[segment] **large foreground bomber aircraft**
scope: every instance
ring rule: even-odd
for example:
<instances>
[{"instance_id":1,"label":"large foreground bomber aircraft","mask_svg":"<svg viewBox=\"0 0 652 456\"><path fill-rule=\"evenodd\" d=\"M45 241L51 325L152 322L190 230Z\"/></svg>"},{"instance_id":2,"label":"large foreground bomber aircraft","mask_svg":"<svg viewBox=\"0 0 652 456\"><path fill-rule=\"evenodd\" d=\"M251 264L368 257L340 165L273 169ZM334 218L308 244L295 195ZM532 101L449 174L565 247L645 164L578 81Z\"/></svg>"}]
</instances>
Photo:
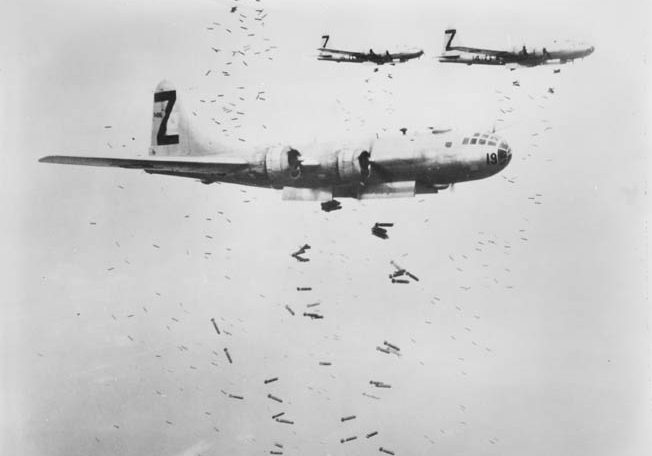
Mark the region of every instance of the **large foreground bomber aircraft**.
<instances>
[{"instance_id":1,"label":"large foreground bomber aircraft","mask_svg":"<svg viewBox=\"0 0 652 456\"><path fill-rule=\"evenodd\" d=\"M248 152L236 152L207 137L190 123L192 118L183 114L175 88L164 80L157 86L154 95L152 134L149 159L134 159L53 155L40 158L40 162L64 164L115 167L143 170L147 173L192 178L206 184L222 182L251 186L281 189L284 200L296 200L330 202L335 197L367 198L408 197L423 193L436 193L457 182L482 179L497 173L507 166L511 159L511 150L507 143L491 133L477 133L460 137L449 132L430 134L414 138L404 135L388 138L382 137L356 147L311 146L305 149L288 145L277 145Z\"/></svg>"},{"instance_id":2,"label":"large foreground bomber aircraft","mask_svg":"<svg viewBox=\"0 0 652 456\"><path fill-rule=\"evenodd\" d=\"M488 65L506 65L510 64L530 67L547 64L563 64L579 58L583 58L593 53L595 47L581 44L567 45L563 47L558 46L549 49L543 46L540 50L528 49L525 45L521 49L507 50L498 50L452 45L456 34L456 29L446 29L445 33L443 54L439 56L439 62L450 63L461 63L469 65L477 64Z\"/></svg>"}]
</instances>

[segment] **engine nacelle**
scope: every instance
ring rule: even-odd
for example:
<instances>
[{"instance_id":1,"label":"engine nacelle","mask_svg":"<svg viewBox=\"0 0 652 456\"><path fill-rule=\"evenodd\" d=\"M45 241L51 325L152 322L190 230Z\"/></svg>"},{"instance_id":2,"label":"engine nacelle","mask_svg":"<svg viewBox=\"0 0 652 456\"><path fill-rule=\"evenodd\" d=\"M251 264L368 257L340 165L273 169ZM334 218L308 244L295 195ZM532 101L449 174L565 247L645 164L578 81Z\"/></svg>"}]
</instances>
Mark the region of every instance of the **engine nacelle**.
<instances>
[{"instance_id":1,"label":"engine nacelle","mask_svg":"<svg viewBox=\"0 0 652 456\"><path fill-rule=\"evenodd\" d=\"M297 150L289 146L273 146L268 149L265 155L265 169L269 180L274 188L281 188L288 185L295 185L302 176L301 153Z\"/></svg>"},{"instance_id":2,"label":"engine nacelle","mask_svg":"<svg viewBox=\"0 0 652 456\"><path fill-rule=\"evenodd\" d=\"M366 150L362 148L341 149L337 154L338 175L341 182L346 184L364 182L368 180L371 174L370 163L370 153Z\"/></svg>"}]
</instances>

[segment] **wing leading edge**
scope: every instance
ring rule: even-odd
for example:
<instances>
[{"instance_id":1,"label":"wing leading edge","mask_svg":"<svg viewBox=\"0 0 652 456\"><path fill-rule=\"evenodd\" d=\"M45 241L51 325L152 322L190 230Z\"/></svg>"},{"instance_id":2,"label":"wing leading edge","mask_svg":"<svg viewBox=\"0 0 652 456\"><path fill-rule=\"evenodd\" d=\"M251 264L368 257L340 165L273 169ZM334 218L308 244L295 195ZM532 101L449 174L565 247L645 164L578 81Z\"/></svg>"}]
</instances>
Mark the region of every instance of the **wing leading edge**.
<instances>
[{"instance_id":1,"label":"wing leading edge","mask_svg":"<svg viewBox=\"0 0 652 456\"><path fill-rule=\"evenodd\" d=\"M447 50L452 51L458 51L470 53L479 54L497 57L506 57L515 55L515 53L513 52L501 50L497 50L478 48L459 46L452 46Z\"/></svg>"},{"instance_id":2,"label":"wing leading edge","mask_svg":"<svg viewBox=\"0 0 652 456\"><path fill-rule=\"evenodd\" d=\"M328 53L339 54L358 57L362 58L363 57L369 55L363 52L350 51L333 49L323 48L319 48L318 51Z\"/></svg>"},{"instance_id":3,"label":"wing leading edge","mask_svg":"<svg viewBox=\"0 0 652 456\"><path fill-rule=\"evenodd\" d=\"M140 169L150 173L157 173L169 175L177 175L183 177L199 177L203 175L227 175L248 168L248 162L240 158L219 157L218 161L213 157L208 157L201 159L194 157L190 160L178 159L171 160L159 159L155 160L143 159L132 159L97 157L65 156L55 155L41 158L38 162L61 164L107 167L116 167L130 169Z\"/></svg>"}]
</instances>

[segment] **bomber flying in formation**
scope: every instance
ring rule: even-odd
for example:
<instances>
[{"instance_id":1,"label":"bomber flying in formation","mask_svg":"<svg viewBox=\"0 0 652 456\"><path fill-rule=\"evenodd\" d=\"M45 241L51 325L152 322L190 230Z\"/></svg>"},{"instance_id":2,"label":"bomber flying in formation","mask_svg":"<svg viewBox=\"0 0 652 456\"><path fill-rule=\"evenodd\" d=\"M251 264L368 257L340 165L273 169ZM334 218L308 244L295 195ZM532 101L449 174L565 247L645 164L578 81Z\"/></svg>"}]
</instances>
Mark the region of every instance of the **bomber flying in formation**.
<instances>
[{"instance_id":1,"label":"bomber flying in formation","mask_svg":"<svg viewBox=\"0 0 652 456\"><path fill-rule=\"evenodd\" d=\"M583 58L593 53L595 47L586 45L568 45L564 47L549 48L543 47L539 50L533 48L529 49L524 45L521 49L507 50L498 50L452 45L456 34L456 29L446 29L445 34L443 54L439 56L439 61L446 63L461 63L469 65L477 64L488 65L505 65L512 64L529 67L547 64L563 64L579 58Z\"/></svg>"},{"instance_id":2,"label":"bomber flying in formation","mask_svg":"<svg viewBox=\"0 0 652 456\"><path fill-rule=\"evenodd\" d=\"M191 118L185 115L174 87L169 82L163 81L156 87L154 95L150 158L144 159L54 155L41 158L39 162L140 169L147 173L192 178L207 184L221 182L251 186L281 189L283 200L321 201L323 210L340 208L335 197L348 197L360 199L402 197L412 197L416 194L436 193L458 182L482 179L498 173L510 163L512 151L506 142L490 132L458 135L446 130L417 137L402 135L394 137L380 137L354 147L325 145L302 148L291 145L277 145L246 152L237 152L222 145L191 124Z\"/></svg>"},{"instance_id":3,"label":"bomber flying in formation","mask_svg":"<svg viewBox=\"0 0 652 456\"><path fill-rule=\"evenodd\" d=\"M348 62L359 63L370 62L379 65L400 63L420 57L424 54L423 50L413 50L406 52L390 53L388 50L383 53L375 53L372 48L367 52L341 50L326 48L330 37L329 35L322 36L323 41L322 46L318 49L319 53L318 60L337 62Z\"/></svg>"}]
</instances>

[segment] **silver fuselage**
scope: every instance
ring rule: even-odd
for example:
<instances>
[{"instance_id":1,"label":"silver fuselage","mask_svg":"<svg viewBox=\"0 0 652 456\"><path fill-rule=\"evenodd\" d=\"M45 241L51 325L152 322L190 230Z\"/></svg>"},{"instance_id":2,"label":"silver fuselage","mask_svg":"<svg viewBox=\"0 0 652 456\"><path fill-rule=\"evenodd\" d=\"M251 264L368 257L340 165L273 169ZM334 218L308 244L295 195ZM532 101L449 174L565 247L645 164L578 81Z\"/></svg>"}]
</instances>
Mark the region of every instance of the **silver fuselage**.
<instances>
[{"instance_id":1,"label":"silver fuselage","mask_svg":"<svg viewBox=\"0 0 652 456\"><path fill-rule=\"evenodd\" d=\"M305 188L330 188L336 193L341 193L350 187L355 192L360 185L371 186L378 184L396 182L415 182L417 193L431 193L450 184L486 178L504 169L511 160L511 149L505 141L490 133L461 136L449 133L435 135L405 136L376 139L365 146L339 147L328 145L314 145L303 148L279 145L270 147L250 155L247 159L249 164L247 168L227 176L215 176L215 181L281 189L286 187Z\"/></svg>"}]
</instances>

